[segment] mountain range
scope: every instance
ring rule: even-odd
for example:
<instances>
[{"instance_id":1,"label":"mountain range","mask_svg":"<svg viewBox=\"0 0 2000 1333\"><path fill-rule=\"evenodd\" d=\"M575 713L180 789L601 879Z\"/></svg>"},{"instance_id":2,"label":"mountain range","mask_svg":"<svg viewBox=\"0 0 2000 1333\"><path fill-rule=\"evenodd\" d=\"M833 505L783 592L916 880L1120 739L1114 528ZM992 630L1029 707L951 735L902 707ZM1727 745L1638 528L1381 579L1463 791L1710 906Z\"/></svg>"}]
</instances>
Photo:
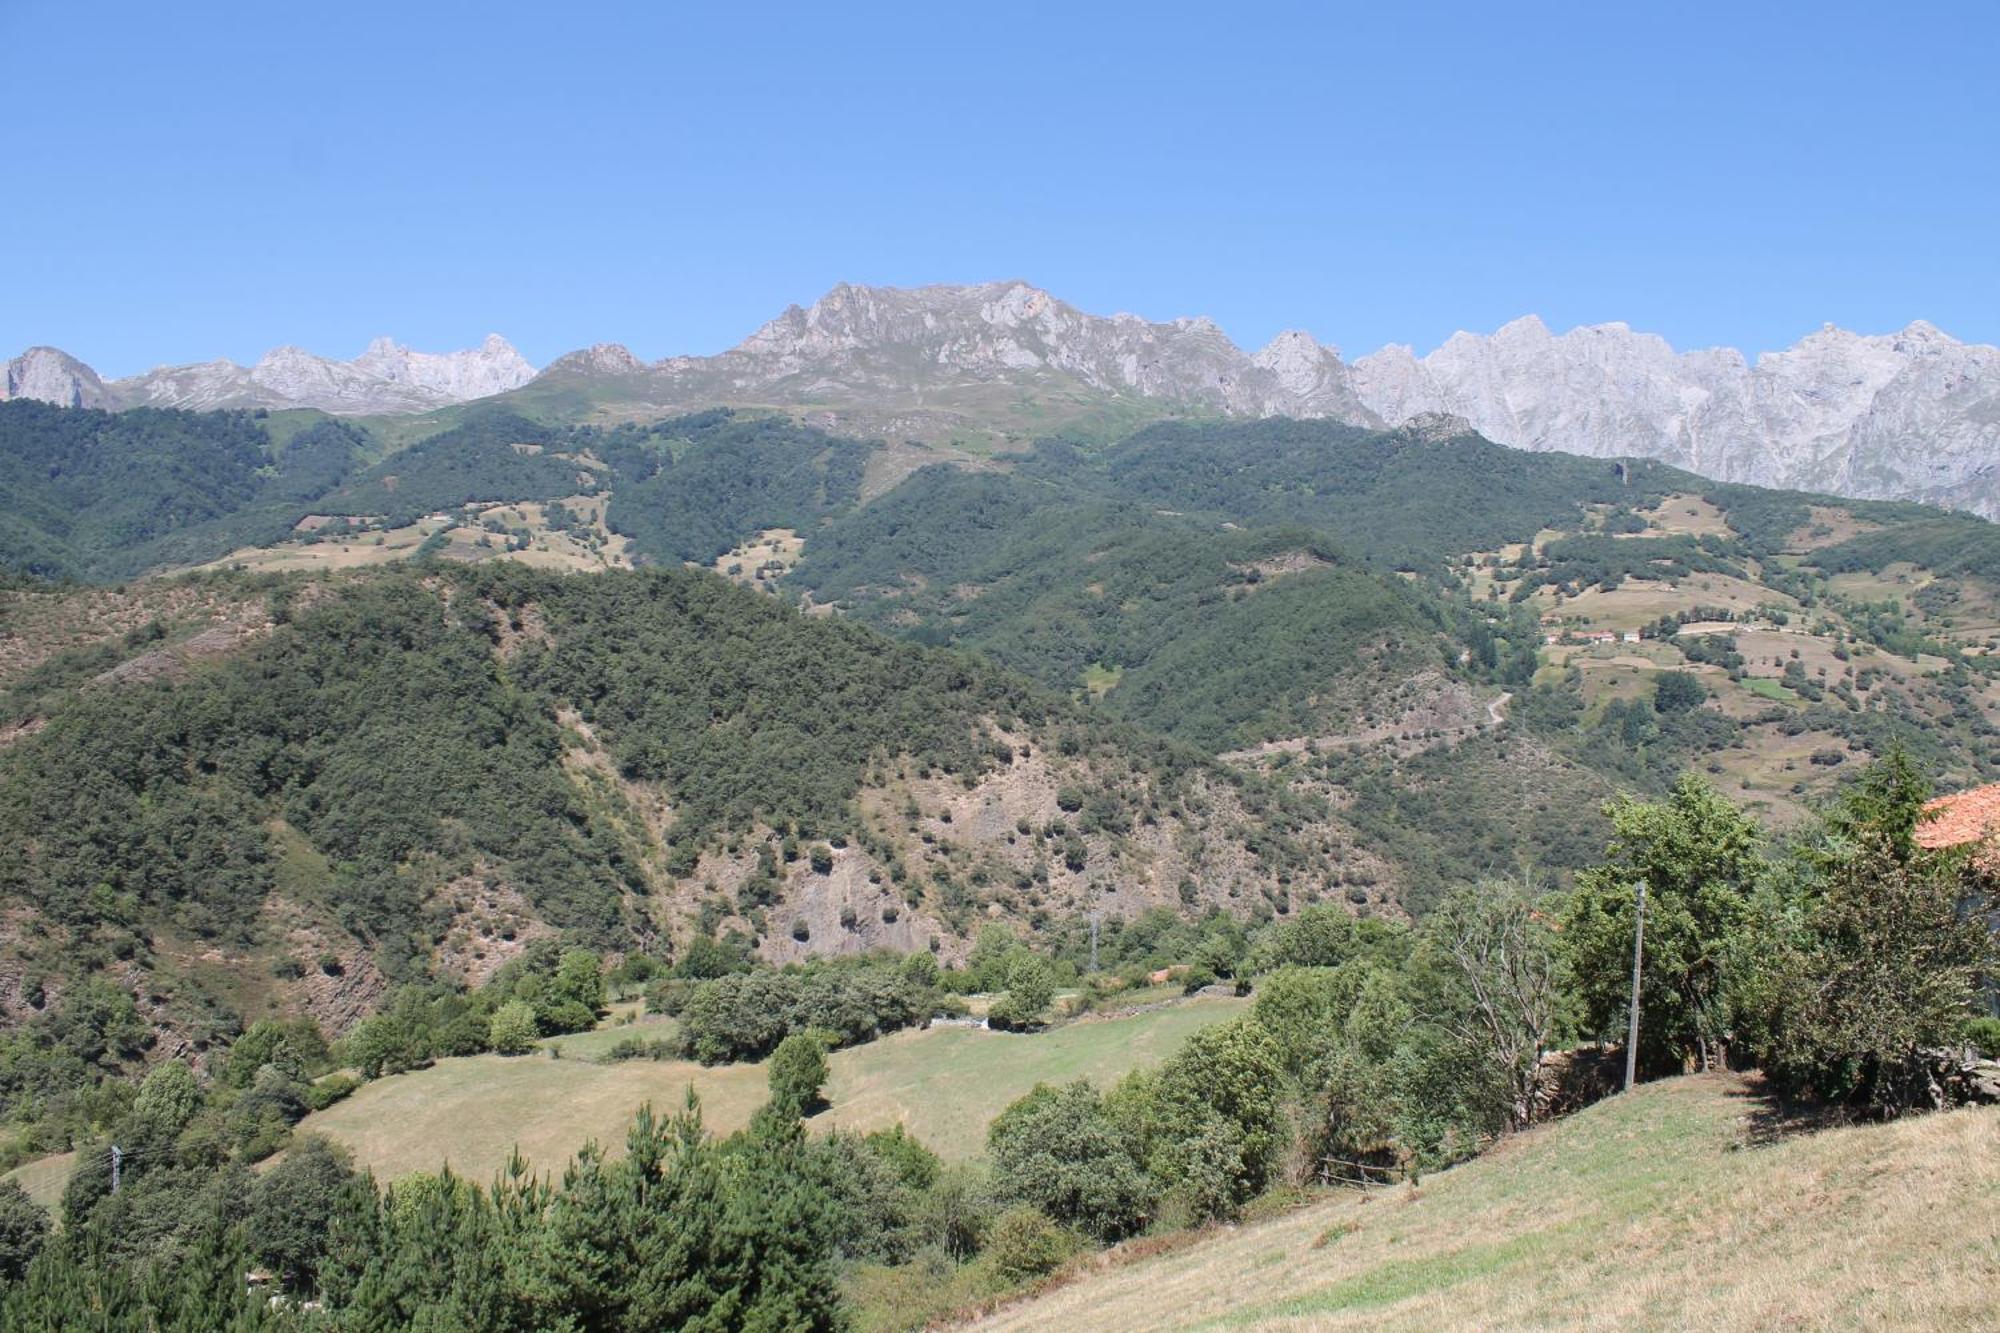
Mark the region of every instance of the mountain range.
<instances>
[{"instance_id":1,"label":"mountain range","mask_svg":"<svg viewBox=\"0 0 2000 1333\"><path fill-rule=\"evenodd\" d=\"M1657 458L1710 478L1871 498L1915 499L2000 517L2000 348L1962 343L1921 321L1891 335L1861 335L1828 326L1788 349L1749 359L1731 348L1677 352L1664 339L1612 322L1556 334L1531 315L1488 335L1458 333L1425 357L1399 345L1353 360L1296 329L1249 354L1205 317L1153 323L1134 315L1093 316L1022 282L905 289L840 285L809 307L793 306L725 353L645 362L617 343L565 354L539 373L497 334L475 349L430 355L379 339L354 361L331 360L287 346L246 367L222 360L107 381L62 351L35 347L7 364L0 397L30 397L71 406L308 407L343 414L413 413L506 393L540 415L625 421L714 406L774 407L844 433L1016 448L1049 433L1111 432L1171 415L1323 418L1377 428L1435 414L1459 418L1490 440L1527 450Z\"/></svg>"},{"instance_id":2,"label":"mountain range","mask_svg":"<svg viewBox=\"0 0 2000 1333\"><path fill-rule=\"evenodd\" d=\"M348 362L324 357L293 346L276 347L248 368L227 360L158 368L140 375L105 381L89 366L57 348L35 346L6 364L0 398L31 398L63 406L120 409L145 406L201 410L244 407L310 408L337 414L419 413L508 391L533 380L536 371L506 339L491 334L476 348L439 354L414 351L387 338L376 338L359 356Z\"/></svg>"}]
</instances>

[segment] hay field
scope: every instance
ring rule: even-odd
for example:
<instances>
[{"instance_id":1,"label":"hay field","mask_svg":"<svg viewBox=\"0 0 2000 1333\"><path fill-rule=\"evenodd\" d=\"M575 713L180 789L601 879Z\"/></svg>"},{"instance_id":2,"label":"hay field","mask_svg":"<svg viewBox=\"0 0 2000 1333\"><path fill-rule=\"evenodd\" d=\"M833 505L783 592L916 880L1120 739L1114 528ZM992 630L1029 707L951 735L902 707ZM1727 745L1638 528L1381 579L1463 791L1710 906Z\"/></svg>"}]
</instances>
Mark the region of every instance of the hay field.
<instances>
[{"instance_id":1,"label":"hay field","mask_svg":"<svg viewBox=\"0 0 2000 1333\"><path fill-rule=\"evenodd\" d=\"M591 1059L623 1035L665 1036L667 1024L639 1024L551 1040L565 1057L485 1055L444 1060L427 1069L372 1082L299 1126L348 1145L357 1162L385 1180L450 1163L453 1169L483 1182L503 1167L516 1145L536 1168L556 1173L587 1140L619 1149L632 1113L646 1100L663 1110L677 1106L690 1085L701 1096L706 1124L720 1133L740 1128L767 1096L763 1064L704 1067L689 1062L637 1060L601 1065ZM1088 1077L1106 1086L1131 1068L1158 1063L1196 1029L1246 1011L1248 1000L1202 997L1122 1017L1089 1019L1034 1035L1010 1035L951 1025L904 1032L830 1056L829 1109L812 1120L814 1128L880 1129L899 1123L947 1158L964 1160L983 1153L986 1126L1005 1106L1040 1082Z\"/></svg>"},{"instance_id":2,"label":"hay field","mask_svg":"<svg viewBox=\"0 0 2000 1333\"><path fill-rule=\"evenodd\" d=\"M1993 1328L2000 1281L2000 1108L1965 1110L1882 1125L1787 1134L1747 1083L1733 1076L1707 1075L1662 1081L1516 1138L1480 1160L1411 1185L1339 1197L1124 1265L1114 1256L1087 1260L1074 1281L999 1312L977 1327L994 1330L1448 1328L1919 1328L1934 1330Z\"/></svg>"}]
</instances>

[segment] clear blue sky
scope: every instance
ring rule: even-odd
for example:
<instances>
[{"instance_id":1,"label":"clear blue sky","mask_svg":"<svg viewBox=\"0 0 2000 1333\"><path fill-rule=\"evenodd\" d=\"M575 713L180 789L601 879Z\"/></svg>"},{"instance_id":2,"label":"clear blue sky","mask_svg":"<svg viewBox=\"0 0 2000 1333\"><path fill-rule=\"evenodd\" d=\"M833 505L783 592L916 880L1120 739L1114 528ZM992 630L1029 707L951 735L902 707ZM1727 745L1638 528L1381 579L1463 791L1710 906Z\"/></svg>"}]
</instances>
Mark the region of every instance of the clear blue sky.
<instances>
[{"instance_id":1,"label":"clear blue sky","mask_svg":"<svg viewBox=\"0 0 2000 1333\"><path fill-rule=\"evenodd\" d=\"M0 0L0 356L37 341L61 345L111 374L220 355L246 361L282 341L345 357L380 332L435 350L503 331L536 363L595 340L622 340L644 356L721 350L783 307L842 281L900 284L1024 277L1092 311L1212 315L1245 346L1296 325L1357 354L1394 340L1429 348L1459 327L1485 330L1532 310L1559 327L1618 318L1689 345L1783 346L1826 320L1878 332L1924 317L1967 340L2000 342L2000 5L1506 3L1410 6L809 4L90 4L77 0Z\"/></svg>"}]
</instances>

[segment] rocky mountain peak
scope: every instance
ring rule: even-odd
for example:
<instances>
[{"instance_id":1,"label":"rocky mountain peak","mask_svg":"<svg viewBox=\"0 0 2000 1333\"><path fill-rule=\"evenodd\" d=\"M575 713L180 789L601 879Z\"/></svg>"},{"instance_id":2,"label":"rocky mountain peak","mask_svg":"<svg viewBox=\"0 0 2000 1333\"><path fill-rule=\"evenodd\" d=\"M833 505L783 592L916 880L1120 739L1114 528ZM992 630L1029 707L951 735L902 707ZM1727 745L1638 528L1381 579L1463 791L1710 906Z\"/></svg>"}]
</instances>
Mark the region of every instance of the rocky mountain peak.
<instances>
[{"instance_id":1,"label":"rocky mountain peak","mask_svg":"<svg viewBox=\"0 0 2000 1333\"><path fill-rule=\"evenodd\" d=\"M1990 476L2000 451L2000 349L1963 344L1921 320L1891 335L1863 335L1829 324L1788 348L1750 360L1729 347L1678 353L1663 339L1614 322L1554 333L1529 316L1488 335L1459 332L1426 357L1392 347L1353 363L1353 381L1360 400L1390 423L1440 411L1462 417L1489 439L1516 447L1603 456L1652 456L1714 479L1876 498L1910 498L1962 505L2000 517L2000 489Z\"/></svg>"},{"instance_id":2,"label":"rocky mountain peak","mask_svg":"<svg viewBox=\"0 0 2000 1333\"><path fill-rule=\"evenodd\" d=\"M621 343L599 343L587 348L567 353L550 364L542 373L546 375L569 374L629 375L644 371L648 366Z\"/></svg>"},{"instance_id":3,"label":"rocky mountain peak","mask_svg":"<svg viewBox=\"0 0 2000 1333\"><path fill-rule=\"evenodd\" d=\"M0 374L0 399L30 399L67 407L100 407L106 404L107 396L104 384L93 369L60 349L36 345L4 364L4 374Z\"/></svg>"},{"instance_id":4,"label":"rocky mountain peak","mask_svg":"<svg viewBox=\"0 0 2000 1333\"><path fill-rule=\"evenodd\" d=\"M490 333L478 347L446 353L417 352L385 336L374 339L352 362L327 358L290 344L272 349L247 368L226 360L160 369L110 383L109 396L119 406L142 405L210 409L229 407L310 407L336 413L412 412L473 400L516 388L532 379L536 371L504 337Z\"/></svg>"}]
</instances>

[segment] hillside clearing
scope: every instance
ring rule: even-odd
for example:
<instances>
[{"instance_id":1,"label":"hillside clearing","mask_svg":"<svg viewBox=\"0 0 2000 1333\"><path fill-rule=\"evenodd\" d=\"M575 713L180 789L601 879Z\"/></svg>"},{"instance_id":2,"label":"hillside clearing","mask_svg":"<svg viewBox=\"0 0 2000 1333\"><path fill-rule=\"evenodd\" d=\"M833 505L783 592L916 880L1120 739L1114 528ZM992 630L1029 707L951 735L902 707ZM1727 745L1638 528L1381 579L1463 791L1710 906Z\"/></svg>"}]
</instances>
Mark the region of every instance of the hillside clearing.
<instances>
[{"instance_id":1,"label":"hillside clearing","mask_svg":"<svg viewBox=\"0 0 2000 1333\"><path fill-rule=\"evenodd\" d=\"M1589 1327L1823 1327L1961 1329L1991 1327L2000 1256L2000 1109L1970 1110L1811 1134L1781 1135L1752 1086L1729 1076L1697 1076L1656 1083L1510 1141L1483 1159L1411 1186L1331 1199L1277 1219L1224 1231L1184 1249L1082 1276L1042 1297L1003 1310L978 1326L986 1329Z\"/></svg>"},{"instance_id":2,"label":"hillside clearing","mask_svg":"<svg viewBox=\"0 0 2000 1333\"><path fill-rule=\"evenodd\" d=\"M587 1140L621 1152L627 1125L641 1102L671 1110L691 1085L701 1098L705 1123L720 1134L742 1127L766 1097L766 1072L762 1063L706 1067L687 1062L639 1060L600 1065L580 1056L605 1044L603 1031L554 1043L578 1045L568 1058L479 1056L443 1060L430 1068L369 1083L344 1101L301 1122L301 1132L323 1134L351 1148L357 1163L383 1181L449 1164L460 1173L482 1182L503 1168L516 1145L535 1168L556 1173ZM956 1025L905 1032L831 1055L830 1108L811 1122L815 1128L881 1129L898 1123L948 1159L969 1159L984 1151L986 1126L1004 1107L1037 1084L1085 1077L1106 1086L1130 1069L1163 1061L1193 1031L1247 1010L1246 1000L1203 997L1122 1017L1085 1020L1040 1034L1019 1037ZM663 1034L665 1026L648 1024L608 1030L649 1039Z\"/></svg>"}]
</instances>

